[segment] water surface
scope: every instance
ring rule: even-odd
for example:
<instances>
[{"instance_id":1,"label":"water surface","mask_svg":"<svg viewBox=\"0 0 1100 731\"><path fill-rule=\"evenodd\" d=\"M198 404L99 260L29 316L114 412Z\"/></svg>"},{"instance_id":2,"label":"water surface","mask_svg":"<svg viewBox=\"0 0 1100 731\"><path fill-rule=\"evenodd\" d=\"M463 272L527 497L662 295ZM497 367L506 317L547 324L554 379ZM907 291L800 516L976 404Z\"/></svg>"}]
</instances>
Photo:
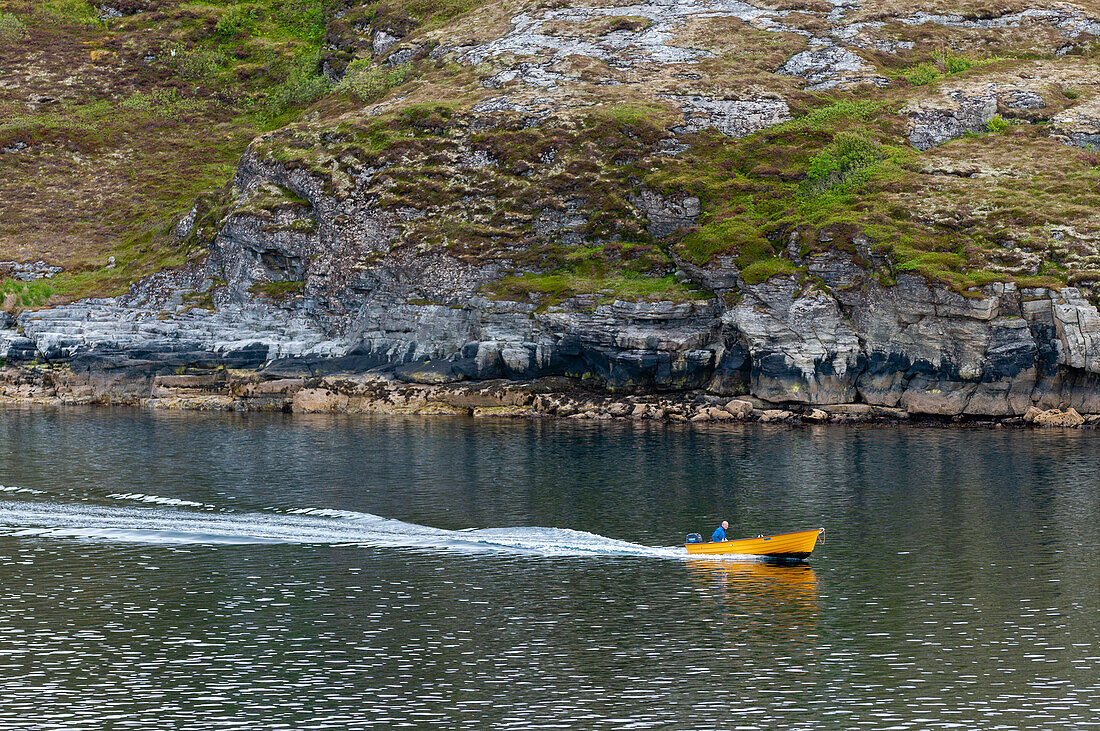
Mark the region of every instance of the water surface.
<instances>
[{"instance_id":1,"label":"water surface","mask_svg":"<svg viewBox=\"0 0 1100 731\"><path fill-rule=\"evenodd\" d=\"M0 726L7 728L471 728L1084 728L1100 720L1100 491L1095 471L1100 445L1093 433L923 429L488 421L453 418L194 414L71 408L0 411L0 576ZM677 547L686 532L708 532L724 517L737 536L824 526L828 534L808 567L688 558Z\"/></svg>"}]
</instances>

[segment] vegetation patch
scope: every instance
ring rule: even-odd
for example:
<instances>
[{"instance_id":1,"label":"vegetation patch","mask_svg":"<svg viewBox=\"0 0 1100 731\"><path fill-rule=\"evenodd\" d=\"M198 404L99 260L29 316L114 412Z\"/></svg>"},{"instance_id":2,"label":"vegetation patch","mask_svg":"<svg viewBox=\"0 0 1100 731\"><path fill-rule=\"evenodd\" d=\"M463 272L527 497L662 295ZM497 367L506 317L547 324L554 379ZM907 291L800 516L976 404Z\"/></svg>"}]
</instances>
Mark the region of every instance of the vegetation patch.
<instances>
[{"instance_id":1,"label":"vegetation patch","mask_svg":"<svg viewBox=\"0 0 1100 731\"><path fill-rule=\"evenodd\" d=\"M904 68L899 72L899 76L914 86L921 86L931 84L945 76L957 74L967 71L976 66L991 64L1003 60L1001 56L989 56L982 58L974 58L968 55L955 53L948 51L939 51L933 55L932 60L926 61Z\"/></svg>"},{"instance_id":2,"label":"vegetation patch","mask_svg":"<svg viewBox=\"0 0 1100 731\"><path fill-rule=\"evenodd\" d=\"M3 296L4 306L13 309L19 309L37 307L44 305L54 293L55 289L48 280L36 280L28 282L7 278L0 281L0 292Z\"/></svg>"},{"instance_id":3,"label":"vegetation patch","mask_svg":"<svg viewBox=\"0 0 1100 731\"><path fill-rule=\"evenodd\" d=\"M12 40L20 38L26 33L26 26L16 15L6 12L0 12L0 39L7 40Z\"/></svg>"},{"instance_id":4,"label":"vegetation patch","mask_svg":"<svg viewBox=\"0 0 1100 731\"><path fill-rule=\"evenodd\" d=\"M914 86L921 86L931 84L940 78L941 74L938 68L933 64L929 62L922 63L905 69L901 72L901 77Z\"/></svg>"},{"instance_id":5,"label":"vegetation patch","mask_svg":"<svg viewBox=\"0 0 1100 731\"><path fill-rule=\"evenodd\" d=\"M99 14L92 4L86 0L38 0L34 4L37 14L49 20L86 25L93 25L99 22Z\"/></svg>"},{"instance_id":6,"label":"vegetation patch","mask_svg":"<svg viewBox=\"0 0 1100 731\"><path fill-rule=\"evenodd\" d=\"M640 16L602 16L581 21L553 20L543 24L541 32L551 35L563 37L589 38L605 35L609 33L623 31L633 33L637 33L647 29L653 24L651 19Z\"/></svg>"},{"instance_id":7,"label":"vegetation patch","mask_svg":"<svg viewBox=\"0 0 1100 731\"><path fill-rule=\"evenodd\" d=\"M235 38L252 35L257 29L261 18L261 9L258 5L242 4L230 6L221 16L215 26L215 33L224 38Z\"/></svg>"},{"instance_id":8,"label":"vegetation patch","mask_svg":"<svg viewBox=\"0 0 1100 731\"><path fill-rule=\"evenodd\" d=\"M1100 233L1086 201L1100 202L1097 172L1084 160L1071 162L1065 148L1042 137L1032 125L1010 125L996 117L989 128L1003 134L966 137L922 154L898 143L906 135L906 120L893 111L903 105L842 96L813 108L788 122L733 142L708 132L686 137L692 148L642 177L648 186L667 195L687 193L699 197L705 208L698 225L671 246L676 255L704 267L732 259L747 284L798 271L814 253L839 248L869 266L879 266L884 283L894 281L899 272L915 272L963 291L996 280L1063 282L1068 275L1097 269L1096 253L1051 231L1062 223L1089 237ZM977 185L966 177L978 169L998 170L996 181ZM930 165L937 170L967 170L960 176L921 172Z\"/></svg>"},{"instance_id":9,"label":"vegetation patch","mask_svg":"<svg viewBox=\"0 0 1100 731\"><path fill-rule=\"evenodd\" d=\"M302 293L305 285L305 281L279 281L275 282L256 283L251 286L249 291L254 294L270 298L277 301L290 299Z\"/></svg>"},{"instance_id":10,"label":"vegetation patch","mask_svg":"<svg viewBox=\"0 0 1100 731\"><path fill-rule=\"evenodd\" d=\"M842 183L850 183L865 175L887 157L880 144L857 133L842 132L837 134L826 148L811 159L807 169L807 180L818 189L826 189Z\"/></svg>"},{"instance_id":11,"label":"vegetation patch","mask_svg":"<svg viewBox=\"0 0 1100 731\"><path fill-rule=\"evenodd\" d=\"M551 68L560 82L540 89L514 79L489 89L524 60L496 55L473 67L457 62L458 50L483 42L519 10L476 0L383 0L367 3L332 0L149 0L146 12L100 21L98 6L81 0L0 1L0 65L16 83L0 86L0 146L15 151L0 155L0 258L22 261L44 258L65 268L47 284L5 283L9 307L30 307L91 294L115 294L155 270L198 261L236 200L226 187L249 141L260 157L312 175L336 198L357 190L393 217L395 254L438 252L478 267L489 262L506 276L492 294L548 304L569 296L689 299L703 295L675 278L677 258L702 266L735 265L747 283L804 273L810 256L837 248L876 268L883 283L911 271L964 289L996 279L1091 283L1099 267L1100 172L1095 152L1057 145L1039 125L993 117L987 130L921 153L907 147L906 104L930 92L913 90L957 75L951 86L1003 82L1006 71L1049 84L1040 121L1093 94L1092 70L1073 77L1091 58L1053 58L1027 73L1002 42L982 47L983 34L933 25L864 27L860 33L917 43L897 53L860 51L883 75L905 80L880 89L809 91L802 80L774 72L807 44L803 35L759 29L734 18L693 18L678 28L675 45L709 52L695 64L647 64L640 55L630 69L574 54ZM683 134L682 94L716 99L783 98L794 119L736 140L713 129ZM317 227L310 204L288 189L264 185L241 210L305 235ZM565 38L641 32L651 21L625 15L549 23L544 29ZM414 50L414 62L394 65L374 56L373 40L380 29L400 39L394 50ZM819 37L829 29L821 15L793 12L783 16L788 26ZM301 282L257 285L260 296L287 298L302 292ZM169 231L199 198L193 234L179 241ZM817 1L788 7L828 9Z\"/></svg>"},{"instance_id":12,"label":"vegetation patch","mask_svg":"<svg viewBox=\"0 0 1100 731\"><path fill-rule=\"evenodd\" d=\"M788 259L775 257L754 262L741 271L741 276L744 282L749 285L759 284L775 276L792 275L801 269Z\"/></svg>"},{"instance_id":13,"label":"vegetation patch","mask_svg":"<svg viewBox=\"0 0 1100 731\"><path fill-rule=\"evenodd\" d=\"M533 301L543 308L558 304L568 298L580 295L599 295L595 304L605 304L616 300L631 301L686 301L712 298L713 294L693 287L671 276L652 278L622 274L599 277L587 277L572 273L549 273L545 274L526 274L506 277L488 288L489 292L497 297Z\"/></svg>"},{"instance_id":14,"label":"vegetation patch","mask_svg":"<svg viewBox=\"0 0 1100 731\"><path fill-rule=\"evenodd\" d=\"M153 118L180 120L189 115L202 112L208 104L205 100L181 97L177 88L156 88L146 92L136 92L120 102L119 107L123 110L148 114Z\"/></svg>"},{"instance_id":15,"label":"vegetation patch","mask_svg":"<svg viewBox=\"0 0 1100 731\"><path fill-rule=\"evenodd\" d=\"M344 4L335 0L255 0L251 2L152 2L146 11L101 22L99 8L84 0L46 0L30 3L0 0L0 63L13 82L0 89L0 146L21 150L20 154L0 154L0 259L24 261L42 258L66 270L50 281L51 293L31 289L12 306L37 306L83 296L121 293L135 280L165 266L176 266L202 255L201 242L174 240L169 234L172 224L189 210L198 196L223 189L246 145L259 134L286 125L333 88L323 69L327 26ZM106 269L107 256L116 256L117 266Z\"/></svg>"},{"instance_id":16,"label":"vegetation patch","mask_svg":"<svg viewBox=\"0 0 1100 731\"><path fill-rule=\"evenodd\" d=\"M389 90L406 82L412 76L412 67L410 63L399 64L392 67L373 65L366 59L358 59L349 65L344 76L336 87L337 91L349 93L362 103L374 102L384 96Z\"/></svg>"},{"instance_id":17,"label":"vegetation patch","mask_svg":"<svg viewBox=\"0 0 1100 731\"><path fill-rule=\"evenodd\" d=\"M986 126L988 131L994 133L1001 132L1009 127L1010 123L1000 115L996 114L988 121Z\"/></svg>"},{"instance_id":18,"label":"vegetation patch","mask_svg":"<svg viewBox=\"0 0 1100 731\"><path fill-rule=\"evenodd\" d=\"M404 23L407 27L415 26L425 31L441 27L448 22L485 4L485 0L384 0L376 5L378 17L387 23L394 24Z\"/></svg>"}]
</instances>

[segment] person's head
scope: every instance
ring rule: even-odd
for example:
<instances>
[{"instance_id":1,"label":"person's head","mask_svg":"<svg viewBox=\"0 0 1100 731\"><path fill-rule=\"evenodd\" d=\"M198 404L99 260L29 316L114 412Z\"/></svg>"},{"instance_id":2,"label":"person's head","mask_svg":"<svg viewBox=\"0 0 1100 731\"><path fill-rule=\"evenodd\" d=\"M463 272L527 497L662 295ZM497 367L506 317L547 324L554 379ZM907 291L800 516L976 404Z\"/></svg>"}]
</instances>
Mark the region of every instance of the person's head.
<instances>
[{"instance_id":1,"label":"person's head","mask_svg":"<svg viewBox=\"0 0 1100 731\"><path fill-rule=\"evenodd\" d=\"M724 520L721 523L721 528L722 526L723 530L728 530L729 526L728 521Z\"/></svg>"}]
</instances>

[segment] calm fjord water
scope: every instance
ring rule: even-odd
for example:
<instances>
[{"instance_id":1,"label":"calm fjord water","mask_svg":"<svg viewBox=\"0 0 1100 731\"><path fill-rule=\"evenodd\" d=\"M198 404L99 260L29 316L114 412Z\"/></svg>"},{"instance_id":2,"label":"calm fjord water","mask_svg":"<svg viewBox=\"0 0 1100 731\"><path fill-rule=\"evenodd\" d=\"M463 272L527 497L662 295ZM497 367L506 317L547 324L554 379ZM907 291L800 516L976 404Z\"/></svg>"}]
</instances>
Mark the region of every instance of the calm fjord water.
<instances>
[{"instance_id":1,"label":"calm fjord water","mask_svg":"<svg viewBox=\"0 0 1100 731\"><path fill-rule=\"evenodd\" d=\"M1100 438L1092 433L873 428L590 424L426 418L192 414L73 408L0 411L0 573L0 728L24 728L713 728L1079 728L1100 724ZM738 536L824 525L827 537L808 567L686 559L674 547L688 531L708 532L725 516Z\"/></svg>"}]
</instances>

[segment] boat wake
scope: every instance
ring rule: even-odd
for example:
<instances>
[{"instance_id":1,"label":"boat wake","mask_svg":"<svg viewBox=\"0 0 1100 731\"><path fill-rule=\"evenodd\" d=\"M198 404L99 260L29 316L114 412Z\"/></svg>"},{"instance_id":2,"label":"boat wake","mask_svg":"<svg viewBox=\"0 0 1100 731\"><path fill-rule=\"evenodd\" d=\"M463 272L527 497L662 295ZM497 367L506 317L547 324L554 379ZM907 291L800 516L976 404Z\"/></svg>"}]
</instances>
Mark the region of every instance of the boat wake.
<instances>
[{"instance_id":1,"label":"boat wake","mask_svg":"<svg viewBox=\"0 0 1100 731\"><path fill-rule=\"evenodd\" d=\"M252 512L213 511L205 504L133 493L120 493L109 496L113 499L144 503L140 506L115 506L86 503L64 503L35 500L0 500L0 536L97 540L151 544L323 544L475 552L517 553L544 556L630 556L660 558L683 558L686 554L682 547L649 547L581 531L560 528L530 527L443 530L359 512L314 508Z\"/></svg>"}]
</instances>

